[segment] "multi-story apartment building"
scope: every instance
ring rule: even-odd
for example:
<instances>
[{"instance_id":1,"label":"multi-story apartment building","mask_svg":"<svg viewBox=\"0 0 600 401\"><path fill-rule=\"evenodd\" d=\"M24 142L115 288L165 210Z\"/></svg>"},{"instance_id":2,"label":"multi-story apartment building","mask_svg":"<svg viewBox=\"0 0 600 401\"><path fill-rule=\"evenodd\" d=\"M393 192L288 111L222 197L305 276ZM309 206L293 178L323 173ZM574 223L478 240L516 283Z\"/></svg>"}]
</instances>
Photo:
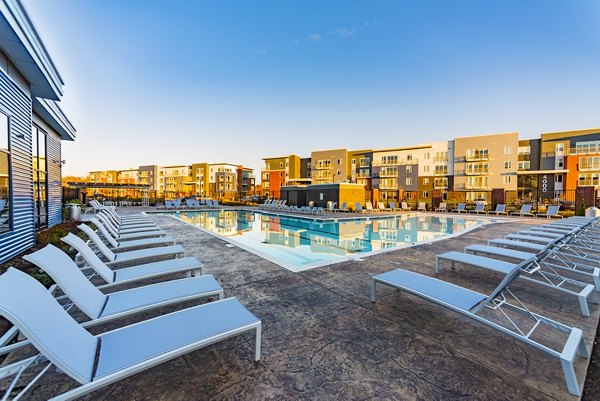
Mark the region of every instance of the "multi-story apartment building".
<instances>
[{"instance_id":1,"label":"multi-story apartment building","mask_svg":"<svg viewBox=\"0 0 600 401\"><path fill-rule=\"evenodd\" d=\"M149 185L149 190L155 191L159 191L159 166L155 165L147 165L145 166L139 166L138 171L138 183L142 185Z\"/></svg>"},{"instance_id":2,"label":"multi-story apartment building","mask_svg":"<svg viewBox=\"0 0 600 401\"><path fill-rule=\"evenodd\" d=\"M263 195L276 198L280 197L280 187L288 185L310 182L308 179L311 175L312 166L309 166L310 162L310 158L301 158L294 154L286 156L263 158L264 166L261 170L261 187Z\"/></svg>"},{"instance_id":3,"label":"multi-story apartment building","mask_svg":"<svg viewBox=\"0 0 600 401\"><path fill-rule=\"evenodd\" d=\"M105 171L94 171L90 172L88 176L90 182L95 183L108 184L112 184L117 183L117 170L107 170Z\"/></svg>"},{"instance_id":4,"label":"multi-story apartment building","mask_svg":"<svg viewBox=\"0 0 600 401\"><path fill-rule=\"evenodd\" d=\"M210 172L208 163L195 163L191 165L191 170L190 191L191 193L201 197L208 197L210 193L209 184Z\"/></svg>"},{"instance_id":5,"label":"multi-story apartment building","mask_svg":"<svg viewBox=\"0 0 600 401\"><path fill-rule=\"evenodd\" d=\"M311 184L338 183L349 182L350 178L348 172L352 170L348 164L348 149L335 149L333 150L312 151L311 156Z\"/></svg>"},{"instance_id":6,"label":"multi-story apartment building","mask_svg":"<svg viewBox=\"0 0 600 401\"><path fill-rule=\"evenodd\" d=\"M540 164L542 169L548 170L546 180L541 184L547 191L573 190L580 186L593 186L596 190L600 189L600 128L546 133L541 134Z\"/></svg>"},{"instance_id":7,"label":"multi-story apartment building","mask_svg":"<svg viewBox=\"0 0 600 401\"><path fill-rule=\"evenodd\" d=\"M238 191L240 198L246 197L255 194L255 177L253 173L253 169L247 168L240 165L237 168L237 179Z\"/></svg>"},{"instance_id":8,"label":"multi-story apartment building","mask_svg":"<svg viewBox=\"0 0 600 401\"><path fill-rule=\"evenodd\" d=\"M490 190L494 188L502 188L506 190L517 191L518 150L519 144L518 133L508 133L455 138L454 143L454 191L464 191L466 200L471 201L479 200L490 201Z\"/></svg>"},{"instance_id":9,"label":"multi-story apartment building","mask_svg":"<svg viewBox=\"0 0 600 401\"><path fill-rule=\"evenodd\" d=\"M165 198L170 199L189 195L190 193L191 169L189 165L176 165L170 166L160 167L159 174L159 190Z\"/></svg>"},{"instance_id":10,"label":"multi-story apartment building","mask_svg":"<svg viewBox=\"0 0 600 401\"><path fill-rule=\"evenodd\" d=\"M218 199L234 199L238 192L237 166L232 164L223 163L209 164L209 191Z\"/></svg>"}]
</instances>

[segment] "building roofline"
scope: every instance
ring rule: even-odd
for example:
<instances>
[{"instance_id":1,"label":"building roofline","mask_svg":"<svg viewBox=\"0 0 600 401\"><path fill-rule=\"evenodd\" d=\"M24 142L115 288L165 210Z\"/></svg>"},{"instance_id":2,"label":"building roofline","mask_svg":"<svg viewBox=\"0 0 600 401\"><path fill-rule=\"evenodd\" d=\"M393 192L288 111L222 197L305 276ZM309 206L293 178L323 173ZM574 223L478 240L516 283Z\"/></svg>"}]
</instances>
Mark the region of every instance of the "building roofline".
<instances>
[{"instance_id":1,"label":"building roofline","mask_svg":"<svg viewBox=\"0 0 600 401\"><path fill-rule=\"evenodd\" d=\"M30 84L32 97L40 97L53 100L59 100L63 93L64 82L26 9L20 0L0 0L0 29L4 35L1 47L11 61Z\"/></svg>"},{"instance_id":2,"label":"building roofline","mask_svg":"<svg viewBox=\"0 0 600 401\"><path fill-rule=\"evenodd\" d=\"M57 102L51 100L35 97L34 96L32 104L33 111L40 116L40 118L56 131L58 133L62 140L74 141L76 136L76 129Z\"/></svg>"},{"instance_id":3,"label":"building roofline","mask_svg":"<svg viewBox=\"0 0 600 401\"><path fill-rule=\"evenodd\" d=\"M507 131L509 132L490 133L475 135L471 135L459 137L455 137L454 139L462 139L478 137L495 136L500 135L517 134L518 137L518 131Z\"/></svg>"},{"instance_id":4,"label":"building roofline","mask_svg":"<svg viewBox=\"0 0 600 401\"><path fill-rule=\"evenodd\" d=\"M301 156L295 154L291 154L289 155L283 156L271 157L267 157L261 158L261 160L276 159L289 158L290 156L294 156L302 158Z\"/></svg>"},{"instance_id":5,"label":"building roofline","mask_svg":"<svg viewBox=\"0 0 600 401\"><path fill-rule=\"evenodd\" d=\"M554 134L559 134L574 133L584 131L592 131L597 130L600 134L600 127L594 127L590 128L586 128L573 130L564 130L560 131L544 132L539 135Z\"/></svg>"}]
</instances>

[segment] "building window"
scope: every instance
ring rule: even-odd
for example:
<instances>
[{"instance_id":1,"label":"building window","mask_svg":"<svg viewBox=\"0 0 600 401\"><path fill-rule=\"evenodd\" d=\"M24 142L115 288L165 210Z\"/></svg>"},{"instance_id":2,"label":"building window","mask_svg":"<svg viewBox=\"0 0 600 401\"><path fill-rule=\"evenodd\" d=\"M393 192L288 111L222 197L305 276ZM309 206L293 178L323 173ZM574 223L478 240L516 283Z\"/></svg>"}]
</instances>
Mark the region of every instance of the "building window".
<instances>
[{"instance_id":1,"label":"building window","mask_svg":"<svg viewBox=\"0 0 600 401\"><path fill-rule=\"evenodd\" d=\"M406 173L412 173L412 165L408 165L407 167L406 165Z\"/></svg>"},{"instance_id":2,"label":"building window","mask_svg":"<svg viewBox=\"0 0 600 401\"><path fill-rule=\"evenodd\" d=\"M283 162L281 162L279 164L281 169L282 167L283 169Z\"/></svg>"},{"instance_id":3,"label":"building window","mask_svg":"<svg viewBox=\"0 0 600 401\"><path fill-rule=\"evenodd\" d=\"M337 159L337 164L340 165L341 165L341 159Z\"/></svg>"},{"instance_id":4,"label":"building window","mask_svg":"<svg viewBox=\"0 0 600 401\"><path fill-rule=\"evenodd\" d=\"M422 197L425 198L429 198L429 192L425 191L422 192Z\"/></svg>"},{"instance_id":5,"label":"building window","mask_svg":"<svg viewBox=\"0 0 600 401\"><path fill-rule=\"evenodd\" d=\"M423 185L429 185L430 181L431 180L427 177L428 178L423 178Z\"/></svg>"},{"instance_id":6,"label":"building window","mask_svg":"<svg viewBox=\"0 0 600 401\"><path fill-rule=\"evenodd\" d=\"M563 181L563 176L559 174L555 175L555 182L558 183L562 183Z\"/></svg>"},{"instance_id":7,"label":"building window","mask_svg":"<svg viewBox=\"0 0 600 401\"><path fill-rule=\"evenodd\" d=\"M557 143L555 146L555 150L557 153L565 151L564 150L564 143Z\"/></svg>"},{"instance_id":8,"label":"building window","mask_svg":"<svg viewBox=\"0 0 600 401\"><path fill-rule=\"evenodd\" d=\"M398 164L398 157L397 155L394 155L390 156L383 156L382 159L382 165L394 165Z\"/></svg>"},{"instance_id":9,"label":"building window","mask_svg":"<svg viewBox=\"0 0 600 401\"><path fill-rule=\"evenodd\" d=\"M428 152L424 154L424 158L425 160L429 160L430 158L430 153Z\"/></svg>"},{"instance_id":10,"label":"building window","mask_svg":"<svg viewBox=\"0 0 600 401\"><path fill-rule=\"evenodd\" d=\"M510 184L511 182L511 176L507 175L503 176L503 183L506 184Z\"/></svg>"},{"instance_id":11,"label":"building window","mask_svg":"<svg viewBox=\"0 0 600 401\"><path fill-rule=\"evenodd\" d=\"M408 177L410 178L406 178L405 180L405 184L408 186L412 185L412 178Z\"/></svg>"},{"instance_id":12,"label":"building window","mask_svg":"<svg viewBox=\"0 0 600 401\"><path fill-rule=\"evenodd\" d=\"M530 168L530 161L519 161L518 164L518 169L521 170L529 170Z\"/></svg>"},{"instance_id":13,"label":"building window","mask_svg":"<svg viewBox=\"0 0 600 401\"><path fill-rule=\"evenodd\" d=\"M339 170L337 170L337 175L340 176L341 175L341 171Z\"/></svg>"},{"instance_id":14,"label":"building window","mask_svg":"<svg viewBox=\"0 0 600 401\"><path fill-rule=\"evenodd\" d=\"M511 169L512 167L512 162L510 161L505 161L504 164L504 168L507 169Z\"/></svg>"},{"instance_id":15,"label":"building window","mask_svg":"<svg viewBox=\"0 0 600 401\"><path fill-rule=\"evenodd\" d=\"M46 228L48 224L47 218L48 214L47 195L47 137L44 131L33 125L32 130L32 135L33 149L32 147L33 165L34 203L34 217L36 229Z\"/></svg>"},{"instance_id":16,"label":"building window","mask_svg":"<svg viewBox=\"0 0 600 401\"><path fill-rule=\"evenodd\" d=\"M354 167L356 164L356 159L352 159L351 162L351 163Z\"/></svg>"},{"instance_id":17,"label":"building window","mask_svg":"<svg viewBox=\"0 0 600 401\"><path fill-rule=\"evenodd\" d=\"M427 173L430 171L429 167L431 166L427 165L424 165L423 167L423 171Z\"/></svg>"},{"instance_id":18,"label":"building window","mask_svg":"<svg viewBox=\"0 0 600 401\"><path fill-rule=\"evenodd\" d=\"M519 147L518 148L518 154L521 155L529 155L531 152L531 146L521 146Z\"/></svg>"},{"instance_id":19,"label":"building window","mask_svg":"<svg viewBox=\"0 0 600 401\"><path fill-rule=\"evenodd\" d=\"M512 154L512 146L504 146L504 153L505 155L509 155Z\"/></svg>"},{"instance_id":20,"label":"building window","mask_svg":"<svg viewBox=\"0 0 600 401\"><path fill-rule=\"evenodd\" d=\"M408 154L406 158L406 160L411 161L412 159L412 154Z\"/></svg>"},{"instance_id":21,"label":"building window","mask_svg":"<svg viewBox=\"0 0 600 401\"><path fill-rule=\"evenodd\" d=\"M9 138L10 132L9 117L0 111L0 233L10 230L12 221L11 204L11 193L10 160L10 143Z\"/></svg>"}]
</instances>

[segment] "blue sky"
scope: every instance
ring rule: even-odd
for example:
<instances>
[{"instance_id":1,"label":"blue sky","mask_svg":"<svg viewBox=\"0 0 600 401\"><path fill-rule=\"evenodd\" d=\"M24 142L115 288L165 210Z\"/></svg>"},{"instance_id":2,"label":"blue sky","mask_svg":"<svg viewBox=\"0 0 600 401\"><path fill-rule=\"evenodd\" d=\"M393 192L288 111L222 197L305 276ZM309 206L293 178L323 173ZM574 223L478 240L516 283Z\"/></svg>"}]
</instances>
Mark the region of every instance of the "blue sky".
<instances>
[{"instance_id":1,"label":"blue sky","mask_svg":"<svg viewBox=\"0 0 600 401\"><path fill-rule=\"evenodd\" d=\"M83 175L89 170L200 162L233 162L260 169L261 157L291 154L309 155L311 150L334 148L372 148L401 146L493 132L518 131L524 137L534 137L543 132L600 126L600 0L559 1L545 0L467 1L243 1L23 0L66 82L63 107L78 128L77 142L64 144L65 174Z\"/></svg>"}]
</instances>

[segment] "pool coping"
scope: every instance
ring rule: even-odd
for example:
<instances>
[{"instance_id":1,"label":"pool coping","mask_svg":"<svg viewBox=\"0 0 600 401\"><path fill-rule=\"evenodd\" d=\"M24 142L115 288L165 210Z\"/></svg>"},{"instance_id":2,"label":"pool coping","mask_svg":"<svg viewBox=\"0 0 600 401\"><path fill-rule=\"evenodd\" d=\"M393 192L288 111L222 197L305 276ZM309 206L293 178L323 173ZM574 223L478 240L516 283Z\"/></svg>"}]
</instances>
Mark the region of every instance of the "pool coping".
<instances>
[{"instance_id":1,"label":"pool coping","mask_svg":"<svg viewBox=\"0 0 600 401\"><path fill-rule=\"evenodd\" d=\"M348 256L344 256L334 261L328 261L316 262L301 266L301 267L282 261L254 248L238 242L226 236L222 235L185 221L177 217L174 212L197 212L220 211L251 211L266 215L296 217L295 215L287 214L280 214L264 213L260 210L236 209L206 209L202 210L175 210L170 213L153 212L148 214L165 215L192 227L260 257L283 268L294 273L298 273L317 268L331 265L347 261L353 261L362 262L364 258L419 245L430 244L442 240L451 238L465 234L471 231L490 224L503 223L515 221L511 219L494 218L494 220L483 224L466 229L458 233L449 234L442 237L429 240L419 241L400 246L372 251ZM423 217L432 216L440 217L440 213L417 213L390 215L376 215L377 219L389 217L390 218L400 216L412 217L425 216ZM374 216L356 216L352 218L347 218L342 220L363 220L370 221ZM309 220L328 222L337 222L339 219L317 219L313 217ZM462 214L452 214L451 217L463 217ZM465 214L464 218L475 218L475 216Z\"/></svg>"}]
</instances>

